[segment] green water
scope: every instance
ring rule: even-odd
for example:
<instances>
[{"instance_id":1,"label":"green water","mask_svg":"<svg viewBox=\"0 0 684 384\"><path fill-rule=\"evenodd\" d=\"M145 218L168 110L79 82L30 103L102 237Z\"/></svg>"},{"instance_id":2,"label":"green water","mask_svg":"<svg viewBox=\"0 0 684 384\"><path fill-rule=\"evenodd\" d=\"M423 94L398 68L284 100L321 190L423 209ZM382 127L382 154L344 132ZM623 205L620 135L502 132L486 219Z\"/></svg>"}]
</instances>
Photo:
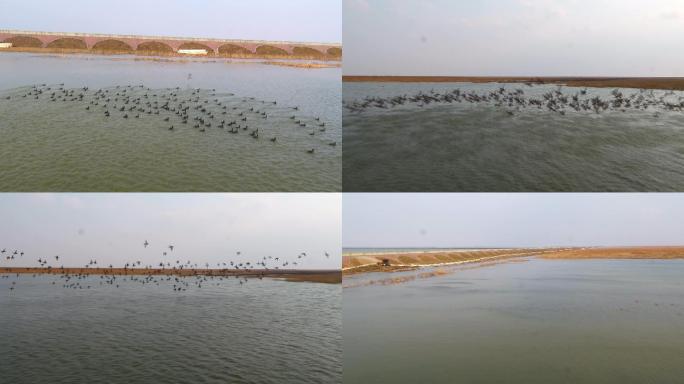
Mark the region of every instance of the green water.
<instances>
[{"instance_id":1,"label":"green water","mask_svg":"<svg viewBox=\"0 0 684 384\"><path fill-rule=\"evenodd\" d=\"M345 191L369 192L630 192L681 191L684 187L684 137L683 133L684 117L681 111L664 109L664 104L684 102L684 92L644 91L654 104L645 109L612 107L598 114L566 108L562 114L527 104L498 106L492 101L419 104L411 103L394 106L369 107L356 111L344 110L344 141L343 182ZM525 86L513 84L479 84L457 83L450 84L344 83L344 99L348 106L370 97L391 98L395 96L450 92L457 90L485 95L504 87L509 93L522 86L526 101L559 89L552 85ZM582 99L599 97L603 100L612 100L611 89L588 89ZM569 100L582 90L565 86L560 92ZM621 90L627 96L640 95L640 90Z\"/></svg>"},{"instance_id":2,"label":"green water","mask_svg":"<svg viewBox=\"0 0 684 384\"><path fill-rule=\"evenodd\" d=\"M247 63L167 61L159 62L119 58L79 56L59 57L23 54L2 54L0 58L0 71L14 75L0 80L0 190L7 191L339 191L341 187L341 152L340 84L339 69L315 71ZM115 91L140 84L145 88L132 88L127 95L146 101L158 101L160 106L172 92L180 102L185 101L188 106L204 105L206 112L190 108L188 124L172 112L162 110L159 115L128 111L129 119L117 110L108 117L103 114L103 100L97 107L91 104L98 90L110 90L112 97L108 107L124 105L113 100ZM51 92L62 92L61 88L85 94L82 100L50 100ZM218 127L220 120L235 121L249 126L234 135ZM216 117L203 133L194 128L194 117L206 117L211 112ZM35 84L46 84L38 98L29 93ZM248 135L256 129L260 130L258 140ZM221 105L230 107L222 116ZM192 89L201 89L200 94L192 95Z\"/></svg>"},{"instance_id":3,"label":"green water","mask_svg":"<svg viewBox=\"0 0 684 384\"><path fill-rule=\"evenodd\" d=\"M556 261L533 259L523 263L508 263L473 269L462 268L449 275L412 281L398 285L345 288L343 313L344 383L578 383L679 383L684 375L684 280L684 261ZM386 273L345 278L345 285L366 280L387 278Z\"/></svg>"},{"instance_id":4,"label":"green water","mask_svg":"<svg viewBox=\"0 0 684 384\"><path fill-rule=\"evenodd\" d=\"M292 283L270 279L252 280L243 284L237 279L211 279L198 288L189 277L190 289L175 293L170 286L176 282L161 280L159 284L142 284L119 277L116 286L104 284L97 275L78 279L83 289L61 288L65 281L55 276L12 276L0 280L0 383L211 383L338 383L342 381L341 340L341 286L311 283ZM16 290L8 290L14 281Z\"/></svg>"}]
</instances>

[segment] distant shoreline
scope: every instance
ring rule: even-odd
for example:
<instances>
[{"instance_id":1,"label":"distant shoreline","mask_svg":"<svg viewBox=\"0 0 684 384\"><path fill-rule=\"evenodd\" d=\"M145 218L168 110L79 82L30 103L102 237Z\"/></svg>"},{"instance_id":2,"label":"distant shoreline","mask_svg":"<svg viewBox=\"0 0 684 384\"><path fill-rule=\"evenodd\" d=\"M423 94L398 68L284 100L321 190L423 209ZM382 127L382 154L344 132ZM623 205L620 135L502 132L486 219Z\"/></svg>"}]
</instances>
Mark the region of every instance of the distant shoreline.
<instances>
[{"instance_id":1,"label":"distant shoreline","mask_svg":"<svg viewBox=\"0 0 684 384\"><path fill-rule=\"evenodd\" d=\"M299 61L315 61L341 63L341 57L336 57L327 55L315 56L288 55L248 54L221 54L191 55L174 52L146 51L128 50L124 51L108 50L77 49L61 48L41 48L21 47L1 48L0 53L5 52L18 52L42 54L85 54L111 56L130 55L144 57L181 57L191 59L245 59L282 60L291 61L295 63Z\"/></svg>"},{"instance_id":2,"label":"distant shoreline","mask_svg":"<svg viewBox=\"0 0 684 384\"><path fill-rule=\"evenodd\" d=\"M255 269L247 270L225 269L192 269L128 268L61 268L27 267L0 267L0 274L65 274L74 275L78 274L85 275L121 275L144 276L161 275L184 276L214 276L231 277L236 276L257 278L261 277L282 279L294 282L313 282L333 284L340 284L342 280L341 271L337 270L293 270Z\"/></svg>"},{"instance_id":3,"label":"distant shoreline","mask_svg":"<svg viewBox=\"0 0 684 384\"><path fill-rule=\"evenodd\" d=\"M535 85L544 84L553 84L578 87L611 88L626 88L672 90L684 90L684 77L567 77L537 77L475 76L367 76L345 75L342 82L384 82L407 83L453 83L457 82L474 83L515 83Z\"/></svg>"},{"instance_id":4,"label":"distant shoreline","mask_svg":"<svg viewBox=\"0 0 684 384\"><path fill-rule=\"evenodd\" d=\"M566 260L593 259L684 259L684 246L643 246L639 247L586 247L564 248L516 248L492 250L457 250L437 252L392 252L362 255L343 255L343 275L377 272L396 272L428 267L432 267L484 262L504 259L533 256L548 259L562 259ZM387 261L387 265L383 265L383 261Z\"/></svg>"}]
</instances>

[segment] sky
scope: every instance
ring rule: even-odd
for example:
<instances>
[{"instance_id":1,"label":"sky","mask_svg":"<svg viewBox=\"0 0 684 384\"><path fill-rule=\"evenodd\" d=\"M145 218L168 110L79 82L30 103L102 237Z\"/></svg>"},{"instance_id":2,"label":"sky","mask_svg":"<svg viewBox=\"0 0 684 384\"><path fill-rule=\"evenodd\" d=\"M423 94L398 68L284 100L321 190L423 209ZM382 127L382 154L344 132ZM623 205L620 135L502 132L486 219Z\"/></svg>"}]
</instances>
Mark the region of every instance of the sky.
<instances>
[{"instance_id":1,"label":"sky","mask_svg":"<svg viewBox=\"0 0 684 384\"><path fill-rule=\"evenodd\" d=\"M9 29L63 32L81 32L115 34L125 34L260 40L340 43L342 38L342 12L340 0L144 0L73 0L63 1L41 0L1 0L0 5L0 29Z\"/></svg>"},{"instance_id":2,"label":"sky","mask_svg":"<svg viewBox=\"0 0 684 384\"><path fill-rule=\"evenodd\" d=\"M391 0L343 0L344 75L355 75L552 76L684 76L684 0Z\"/></svg>"},{"instance_id":3,"label":"sky","mask_svg":"<svg viewBox=\"0 0 684 384\"><path fill-rule=\"evenodd\" d=\"M178 260L201 264L205 263L259 261L265 255L296 262L300 252L307 252L306 264L296 267L304 269L339 269L341 264L341 194L253 194L249 193L229 194L137 194L133 193L59 194L23 194L0 194L0 249L25 251L24 260L6 261L3 256L0 266L37 266L38 258L48 258L53 266L81 267L94 258L103 266L111 265L123 267L124 263L140 260L145 265ZM56 254L61 257L58 265L53 259ZM173 253L167 249L167 245L175 245ZM147 249L143 245L146 239L150 244ZM167 258L161 254L168 251ZM326 258L324 252L328 252L330 257Z\"/></svg>"},{"instance_id":4,"label":"sky","mask_svg":"<svg viewBox=\"0 0 684 384\"><path fill-rule=\"evenodd\" d=\"M347 248L384 247L533 247L559 246L684 245L684 194L564 194L560 193L472 194L463 193L447 194L428 193L424 194L391 194L383 193L367 194L345 193L343 197L343 246Z\"/></svg>"}]
</instances>

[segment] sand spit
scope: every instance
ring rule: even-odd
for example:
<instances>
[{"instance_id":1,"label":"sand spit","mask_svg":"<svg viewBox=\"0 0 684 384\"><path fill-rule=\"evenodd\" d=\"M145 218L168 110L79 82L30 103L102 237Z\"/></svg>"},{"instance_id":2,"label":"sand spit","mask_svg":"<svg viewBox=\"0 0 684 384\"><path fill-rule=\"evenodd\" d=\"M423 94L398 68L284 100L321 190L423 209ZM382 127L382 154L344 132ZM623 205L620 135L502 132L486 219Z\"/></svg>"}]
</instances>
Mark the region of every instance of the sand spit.
<instances>
[{"instance_id":1,"label":"sand spit","mask_svg":"<svg viewBox=\"0 0 684 384\"><path fill-rule=\"evenodd\" d=\"M402 274L398 276L373 280L363 280L355 281L343 285L343 288L352 288L368 286L380 286L401 284L421 279L425 279L453 274L460 271L482 268L488 267L505 263L521 262L525 262L529 260L528 258L501 258L499 259L474 263L466 265L455 265L444 267L435 268L429 271L410 274Z\"/></svg>"},{"instance_id":2,"label":"sand spit","mask_svg":"<svg viewBox=\"0 0 684 384\"><path fill-rule=\"evenodd\" d=\"M331 64L325 63L314 63L308 62L304 63L300 62L271 61L264 61L259 63L261 64L281 66L299 68L319 69L320 68L342 68L340 63Z\"/></svg>"},{"instance_id":3,"label":"sand spit","mask_svg":"<svg viewBox=\"0 0 684 384\"><path fill-rule=\"evenodd\" d=\"M276 278L294 282L313 282L335 284L341 283L342 279L340 270L293 270L257 269L246 270L226 269L172 269L122 268L48 268L26 267L5 267L0 269L0 274L48 274L61 275L65 274L72 275L105 275L112 276L116 275L135 276L167 275L188 277L195 276L218 276L231 277L235 276L246 277L259 277Z\"/></svg>"},{"instance_id":4,"label":"sand spit","mask_svg":"<svg viewBox=\"0 0 684 384\"><path fill-rule=\"evenodd\" d=\"M437 251L377 254L358 256L343 256L343 274L347 275L359 273L378 272L392 272L405 271L425 267L434 267L483 262L515 257L534 256L567 249L551 248L511 248L506 249L460 250L453 250L441 252Z\"/></svg>"},{"instance_id":5,"label":"sand spit","mask_svg":"<svg viewBox=\"0 0 684 384\"><path fill-rule=\"evenodd\" d=\"M451 83L455 82L476 83L519 83L531 85L546 84L554 84L578 87L611 88L626 88L672 90L684 90L684 77L656 77L652 78L642 77L618 77L614 78L604 77L469 77L447 76L343 76L343 82L391 82L426 83L430 82L439 83L446 82Z\"/></svg>"},{"instance_id":6,"label":"sand spit","mask_svg":"<svg viewBox=\"0 0 684 384\"><path fill-rule=\"evenodd\" d=\"M533 248L482 250L412 253L394 253L354 256L343 256L343 266L342 270L344 275L375 272L395 272L408 271L425 267L438 267L471 263L480 263L506 259L535 256L547 259L684 259L684 246L658 247L640 246L642 247L588 247L566 248Z\"/></svg>"}]
</instances>

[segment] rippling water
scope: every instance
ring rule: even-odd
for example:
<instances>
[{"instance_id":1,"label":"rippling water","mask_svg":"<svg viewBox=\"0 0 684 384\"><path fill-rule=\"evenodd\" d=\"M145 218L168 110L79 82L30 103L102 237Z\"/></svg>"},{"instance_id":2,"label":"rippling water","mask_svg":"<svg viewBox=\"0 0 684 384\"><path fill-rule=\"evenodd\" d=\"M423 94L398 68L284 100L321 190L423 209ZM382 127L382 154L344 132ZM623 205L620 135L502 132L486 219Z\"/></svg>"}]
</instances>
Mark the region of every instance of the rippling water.
<instances>
[{"instance_id":1,"label":"rippling water","mask_svg":"<svg viewBox=\"0 0 684 384\"><path fill-rule=\"evenodd\" d=\"M0 72L12 75L0 77L0 190L11 191L339 191L341 187L341 89L339 68L313 70L248 63L229 64L224 61L165 59L161 61L137 60L132 57L83 56L71 55L59 56L6 53L0 56ZM217 99L245 110L251 108L269 111L269 119L250 118L250 130L238 135L232 135L214 125L203 133L193 130L192 120L184 127L178 119L167 122L158 116L144 114L138 119L125 119L117 113L106 119L103 114L85 110L97 89L140 84L159 94L172 92L169 88L180 88L181 97L192 89L204 89L200 102ZM47 92L38 99L23 96L36 84L49 84L52 93L62 87L69 89L90 88L84 101L51 102ZM256 141L247 134L257 127L261 136ZM294 115L308 127L301 127L289 118ZM232 120L237 117L216 115L218 119ZM174 132L167 131L170 124L174 125ZM276 135L277 143L268 141Z\"/></svg>"},{"instance_id":2,"label":"rippling water","mask_svg":"<svg viewBox=\"0 0 684 384\"><path fill-rule=\"evenodd\" d=\"M368 108L359 112L343 111L344 141L343 183L345 191L677 191L684 189L684 113L652 107L644 110L609 110L601 113L569 111L564 115L534 108L517 109L512 117L506 112L512 108L495 107L492 103L466 103L407 105L390 108ZM492 92L502 86L511 91L521 87L527 96L538 96L558 88L551 85L492 84L444 83L432 84L344 83L345 104L372 96L389 97L458 89L463 91ZM586 97L609 98L611 89L588 89ZM580 92L579 88L564 87L562 92L568 96ZM677 92L666 97L677 101L684 93ZM654 91L654 98L665 96L665 91ZM621 90L626 96L640 91L636 90Z\"/></svg>"},{"instance_id":3,"label":"rippling water","mask_svg":"<svg viewBox=\"0 0 684 384\"><path fill-rule=\"evenodd\" d=\"M476 268L472 266L457 268L454 273L436 277L417 279L404 284L385 286L364 286L344 289L344 383L351 383L560 383L677 383L684 375L681 359L684 352L684 260L606 260L568 261L532 259L526 262L513 262ZM369 274L345 278L345 284L371 279L387 278L388 274ZM413 271L396 275L407 275L417 273Z\"/></svg>"},{"instance_id":4,"label":"rippling water","mask_svg":"<svg viewBox=\"0 0 684 384\"><path fill-rule=\"evenodd\" d=\"M81 285L92 283L93 289L73 290L50 284L56 278L20 276L15 290L10 293L9 287L14 276L0 281L0 381L5 383L341 383L341 289L339 285L287 282L267 279L250 281L242 285L236 279L229 279L216 286L208 283L201 288L176 293L166 284L141 286L133 282L122 282L119 288L98 285L98 278L91 277Z\"/></svg>"}]
</instances>

